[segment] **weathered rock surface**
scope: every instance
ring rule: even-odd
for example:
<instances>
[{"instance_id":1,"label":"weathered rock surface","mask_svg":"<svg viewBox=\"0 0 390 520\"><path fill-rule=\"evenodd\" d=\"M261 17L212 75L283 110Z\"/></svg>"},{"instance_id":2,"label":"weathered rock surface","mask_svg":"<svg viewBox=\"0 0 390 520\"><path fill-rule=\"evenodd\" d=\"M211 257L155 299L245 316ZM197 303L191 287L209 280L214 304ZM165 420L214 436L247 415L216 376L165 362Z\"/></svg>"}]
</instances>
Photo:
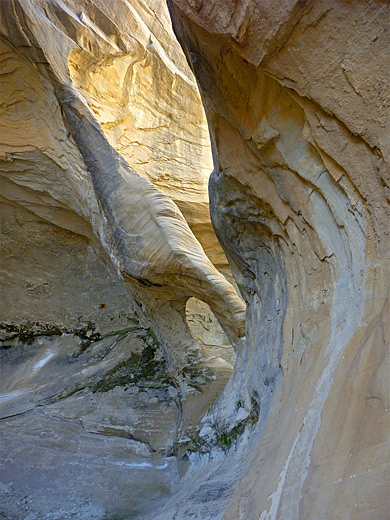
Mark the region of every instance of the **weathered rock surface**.
<instances>
[{"instance_id":1,"label":"weathered rock surface","mask_svg":"<svg viewBox=\"0 0 390 520\"><path fill-rule=\"evenodd\" d=\"M167 6L158 2L138 3L8 1L1 4L1 47L2 99L0 125L2 306L0 320L2 366L0 427L5 451L1 461L1 513L7 518L102 518L108 515L130 516L154 509L156 501L171 491L184 467L175 463L178 450L184 453L201 418L220 393L232 371L233 348L207 304L211 303L225 331L238 348L244 331L245 306L233 288L211 263L172 199L177 200L214 263L222 270L228 265L211 227L207 199L207 174L210 170L210 149L204 115L192 74L169 25ZM29 446L28 458L23 447Z\"/></svg>"},{"instance_id":2,"label":"weathered rock surface","mask_svg":"<svg viewBox=\"0 0 390 520\"><path fill-rule=\"evenodd\" d=\"M3 447L1 484L3 515L8 519L117 518L225 520L387 519L389 508L389 248L389 5L384 2L172 0L168 1L174 28L199 86L211 134L214 168L209 184L212 221L247 307L244 337L244 304L213 265L226 270L224 254L217 247L206 212L205 182L210 162L206 128L194 81L169 27L164 2L17 0L1 3L3 109L1 137L2 257L3 284L1 376ZM235 356L223 329L236 349Z\"/></svg>"},{"instance_id":3,"label":"weathered rock surface","mask_svg":"<svg viewBox=\"0 0 390 520\"><path fill-rule=\"evenodd\" d=\"M145 177L177 203L194 233L214 263L227 264L211 226L208 208L208 178L212 169L211 153L207 126L195 80L187 64L182 51L172 31L168 11L164 2L149 1L128 3L118 2L110 7L101 2L100 7L116 24L117 39L124 39L124 43L111 41L111 45L104 45L100 42L90 49L84 47L81 38L75 40L83 46L70 51L68 60L69 70L73 84L88 103L110 143L140 175ZM91 6L85 3L82 21L87 24Z\"/></svg>"},{"instance_id":4,"label":"weathered rock surface","mask_svg":"<svg viewBox=\"0 0 390 520\"><path fill-rule=\"evenodd\" d=\"M4 191L7 201L19 203L51 223L89 237L96 236L114 260L120 274L144 286L154 287L162 298L179 301L194 295L206 300L220 316L225 328L237 338L243 334L243 305L231 287L206 258L202 249L194 238L180 212L174 204L134 171L124 159L111 147L91 111L80 95L69 85L68 56L72 49L81 47L81 57L93 55L100 61L118 59L126 56L136 62L138 55L133 51L137 41L132 35L126 35L105 13L106 6L92 5L88 16L82 9L76 13L71 10L72 4L45 2L10 2L3 5L3 61L6 91L12 100L5 104L3 149ZM168 68L160 57L150 72L150 81L164 78L157 72L158 66ZM119 20L134 9L124 4L117 14ZM200 145L188 138L187 147L194 156ZM179 69L169 70L171 78L184 76ZM121 51L109 38L120 40ZM76 69L77 59L72 51L72 65ZM186 141L182 131L178 136L179 142ZM144 119L136 110L132 118ZM189 163L191 154L182 149ZM150 55L150 50L143 48L143 55ZM93 15L101 28L89 18ZM199 184L204 186L204 171ZM202 123L200 105L197 115ZM37 168L42 175L34 175ZM22 50L15 53L13 46ZM195 281L200 275L202 282Z\"/></svg>"},{"instance_id":5,"label":"weathered rock surface","mask_svg":"<svg viewBox=\"0 0 390 520\"><path fill-rule=\"evenodd\" d=\"M223 519L385 519L389 510L389 417L389 150L389 4L381 2L273 2L267 1L243 2L169 0L175 30L199 84L210 127L216 165L210 180L211 217L218 236L222 243L247 306L247 342L236 370L235 399L257 398L261 420L253 440L250 465L224 513ZM231 391L222 402L219 417L223 417L231 401Z\"/></svg>"}]
</instances>

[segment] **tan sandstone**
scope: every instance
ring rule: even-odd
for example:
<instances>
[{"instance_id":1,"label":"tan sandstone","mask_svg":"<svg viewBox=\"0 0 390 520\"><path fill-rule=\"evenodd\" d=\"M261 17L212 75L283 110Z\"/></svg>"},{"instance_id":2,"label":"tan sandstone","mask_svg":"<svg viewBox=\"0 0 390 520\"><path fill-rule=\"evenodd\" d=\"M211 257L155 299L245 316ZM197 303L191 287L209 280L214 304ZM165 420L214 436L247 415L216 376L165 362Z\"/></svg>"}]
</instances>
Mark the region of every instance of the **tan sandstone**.
<instances>
[{"instance_id":1,"label":"tan sandstone","mask_svg":"<svg viewBox=\"0 0 390 520\"><path fill-rule=\"evenodd\" d=\"M7 449L0 488L8 517L50 520L58 513L96 520L106 518L229 520L386 520L389 510L389 282L390 278L389 209L389 4L383 1L305 0L167 0L176 40L164 2L133 0L8 0L1 3L2 127L0 148L3 288L2 325L2 418L0 428ZM214 167L209 183L211 226L208 212L207 179L211 166L209 131ZM241 296L220 272L228 273L227 258ZM52 504L44 490L49 478L57 504Z\"/></svg>"}]
</instances>

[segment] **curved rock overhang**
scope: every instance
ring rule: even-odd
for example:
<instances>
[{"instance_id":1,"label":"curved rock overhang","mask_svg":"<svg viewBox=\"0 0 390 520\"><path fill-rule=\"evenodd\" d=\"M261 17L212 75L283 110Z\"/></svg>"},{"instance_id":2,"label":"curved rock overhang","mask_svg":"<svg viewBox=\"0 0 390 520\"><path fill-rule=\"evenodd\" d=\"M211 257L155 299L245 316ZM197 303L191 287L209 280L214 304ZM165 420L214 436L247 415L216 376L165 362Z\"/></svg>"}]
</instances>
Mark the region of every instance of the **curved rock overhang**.
<instances>
[{"instance_id":1,"label":"curved rock overhang","mask_svg":"<svg viewBox=\"0 0 390 520\"><path fill-rule=\"evenodd\" d=\"M168 0L174 29L197 80L209 123L215 168L210 180L210 204L212 221L247 305L247 339L237 388L259 396L260 410L266 409L251 465L222 518L291 519L334 518L349 514L355 518L384 517L388 502L386 487L388 471L382 464L389 447L385 433L388 426L388 374L389 244L389 105L388 32L389 6L382 2L241 2Z\"/></svg>"}]
</instances>

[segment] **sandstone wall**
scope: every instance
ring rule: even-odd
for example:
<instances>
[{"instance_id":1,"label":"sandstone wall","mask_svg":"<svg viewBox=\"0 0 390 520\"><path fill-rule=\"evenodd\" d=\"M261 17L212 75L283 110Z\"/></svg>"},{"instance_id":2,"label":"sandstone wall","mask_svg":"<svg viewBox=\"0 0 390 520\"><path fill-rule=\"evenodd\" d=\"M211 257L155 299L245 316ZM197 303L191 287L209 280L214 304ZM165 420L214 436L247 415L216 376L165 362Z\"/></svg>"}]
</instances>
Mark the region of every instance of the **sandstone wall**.
<instances>
[{"instance_id":1,"label":"sandstone wall","mask_svg":"<svg viewBox=\"0 0 390 520\"><path fill-rule=\"evenodd\" d=\"M170 27L167 8L159 2L130 2L14 1L1 2L1 102L0 125L1 216L0 403L0 434L7 453L1 460L1 514L20 519L29 515L48 520L62 514L86 518L144 513L173 489L179 473L175 457L204 414L220 393L232 370L233 347L224 330L238 349L244 332L245 307L236 292L210 261L227 270L226 259L213 232L208 211L207 178L210 171L210 150L205 119L194 79ZM188 224L193 228L209 255L209 259Z\"/></svg>"},{"instance_id":2,"label":"sandstone wall","mask_svg":"<svg viewBox=\"0 0 390 520\"><path fill-rule=\"evenodd\" d=\"M1 435L8 454L2 458L1 500L7 517L49 520L59 515L100 520L108 516L156 519L241 520L386 519L388 514L389 294L389 5L385 2L228 0L168 0L175 31L195 78L175 42L163 1L9 0L0 3L2 98L0 153L2 238ZM208 134L194 79L199 87L211 135L214 168L209 185L212 222L247 308L221 273L228 266L209 223L206 187L210 161Z\"/></svg>"},{"instance_id":3,"label":"sandstone wall","mask_svg":"<svg viewBox=\"0 0 390 520\"><path fill-rule=\"evenodd\" d=\"M247 400L255 395L264 414L250 465L222 518L227 519L385 519L389 509L388 487L389 367L389 297L389 5L385 2L333 2L203 1L169 0L175 30L199 84L211 131L215 168L210 180L211 215L214 227L226 253L247 306L246 345L236 386Z\"/></svg>"},{"instance_id":4,"label":"sandstone wall","mask_svg":"<svg viewBox=\"0 0 390 520\"><path fill-rule=\"evenodd\" d=\"M116 33L115 39L102 22L100 29L106 31L105 37L111 41L111 45L105 45L100 41L88 46L80 35L73 38L82 46L71 50L68 59L69 71L73 84L84 97L112 146L141 174L177 203L194 233L213 262L221 267L226 266L227 262L211 227L208 206L207 184L212 168L211 152L207 125L194 78L171 28L168 12L163 2L150 1L129 3L117 2L110 7L104 2L97 3L95 9L99 9L115 22L116 26L110 29ZM82 21L88 26L88 16L92 17L90 4L85 1Z\"/></svg>"}]
</instances>

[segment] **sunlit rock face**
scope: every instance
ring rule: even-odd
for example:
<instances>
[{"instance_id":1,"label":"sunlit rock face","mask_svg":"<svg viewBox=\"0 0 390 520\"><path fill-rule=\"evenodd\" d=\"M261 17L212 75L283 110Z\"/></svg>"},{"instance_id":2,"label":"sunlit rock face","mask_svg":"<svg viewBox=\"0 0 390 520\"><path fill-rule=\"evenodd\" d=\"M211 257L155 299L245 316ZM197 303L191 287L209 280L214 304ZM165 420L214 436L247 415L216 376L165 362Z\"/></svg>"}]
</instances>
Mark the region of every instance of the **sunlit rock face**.
<instances>
[{"instance_id":1,"label":"sunlit rock face","mask_svg":"<svg viewBox=\"0 0 390 520\"><path fill-rule=\"evenodd\" d=\"M226 266L227 262L213 232L209 219L207 185L212 166L209 136L203 109L195 81L173 32L165 3L152 0L147 2L117 2L111 6L102 1L98 7L117 23L111 29L117 36L110 36L110 30L101 23L106 41L98 41L93 45L84 43L81 36L74 38L82 46L72 50L68 57L69 72L74 86L82 93L109 141L134 168L178 204L191 228L213 262L221 267ZM86 2L81 20L87 27L93 29L92 18L100 19L98 13Z\"/></svg>"},{"instance_id":2,"label":"sunlit rock face","mask_svg":"<svg viewBox=\"0 0 390 520\"><path fill-rule=\"evenodd\" d=\"M234 417L231 388L237 389L234 400L258 399L260 419L245 473L223 514L223 519L283 519L386 518L389 508L388 488L389 342L389 77L389 4L381 2L333 2L203 1L169 0L175 30L199 84L210 128L216 165L210 180L211 219L229 260L242 295L247 303L246 344L217 416Z\"/></svg>"},{"instance_id":3,"label":"sunlit rock face","mask_svg":"<svg viewBox=\"0 0 390 520\"><path fill-rule=\"evenodd\" d=\"M3 117L2 176L5 218L10 220L14 231L8 233L8 249L4 251L10 261L6 283L10 285L20 277L18 298L9 298L3 319L43 319L40 304L30 297L47 297L50 318L58 312L58 318L67 326L76 321L87 289L80 290L80 306L70 305L70 312L59 311L54 277L62 272L61 261L51 267L51 280L38 277L44 266L35 265L25 276L18 269L18 260L13 253L12 240L24 241L23 217L18 212L30 212L31 230L40 227L33 219L45 221L42 234L48 236L52 230L48 223L88 239L79 248L90 247L79 256L86 262L94 263L103 248L130 292L143 293L143 306L155 305L154 300L168 302L174 313L183 312L187 298L194 296L209 304L237 348L244 333L245 308L234 289L211 263L172 199L180 199L189 222L203 239L214 263L223 269L226 264L222 250L218 251L207 213L206 180L210 159L205 121L194 81L170 29L166 7L124 2L109 8L103 3L32 2L5 2L2 7L2 48L5 94ZM103 316L110 305L101 301L98 312L81 312L81 318ZM143 151L135 153L136 137ZM29 311L28 299L35 303L33 312ZM154 181L163 191L156 189L145 176ZM83 276L80 272L79 280L72 285L83 284ZM145 178L133 169L132 165L139 167Z\"/></svg>"}]
</instances>

